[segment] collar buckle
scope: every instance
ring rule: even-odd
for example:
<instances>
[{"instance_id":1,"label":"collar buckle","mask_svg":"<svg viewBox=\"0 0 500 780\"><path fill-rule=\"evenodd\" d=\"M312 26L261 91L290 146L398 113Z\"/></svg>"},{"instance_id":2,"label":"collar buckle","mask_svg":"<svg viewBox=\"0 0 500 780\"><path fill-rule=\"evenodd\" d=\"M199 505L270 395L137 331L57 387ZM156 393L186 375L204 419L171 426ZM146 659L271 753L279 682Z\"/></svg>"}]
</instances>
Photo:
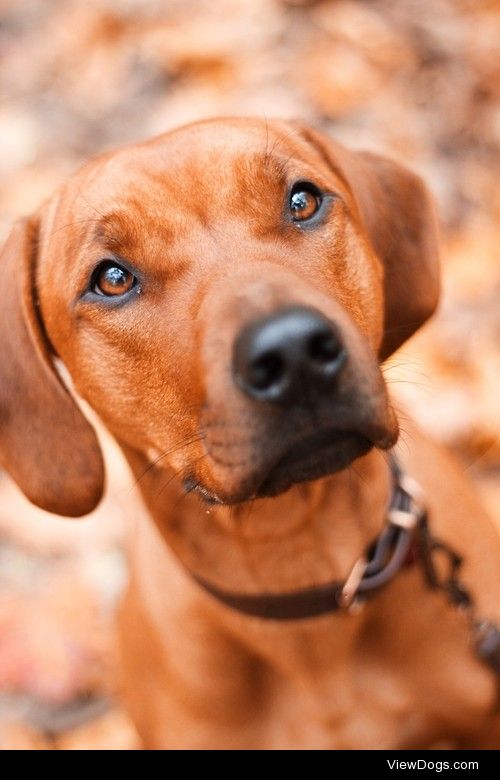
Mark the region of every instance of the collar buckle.
<instances>
[{"instance_id":1,"label":"collar buckle","mask_svg":"<svg viewBox=\"0 0 500 780\"><path fill-rule=\"evenodd\" d=\"M347 609L352 606L358 594L360 585L363 580L368 564L366 557L362 557L356 561L344 584L336 598L338 606L343 609Z\"/></svg>"}]
</instances>

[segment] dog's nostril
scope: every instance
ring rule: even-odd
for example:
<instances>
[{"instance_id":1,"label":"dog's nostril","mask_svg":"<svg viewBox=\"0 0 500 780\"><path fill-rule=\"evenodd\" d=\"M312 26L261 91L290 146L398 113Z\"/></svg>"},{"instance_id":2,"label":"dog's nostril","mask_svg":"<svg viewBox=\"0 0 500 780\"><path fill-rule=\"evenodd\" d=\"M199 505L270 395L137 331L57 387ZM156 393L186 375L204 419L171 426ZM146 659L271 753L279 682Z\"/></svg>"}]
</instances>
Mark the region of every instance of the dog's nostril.
<instances>
[{"instance_id":1,"label":"dog's nostril","mask_svg":"<svg viewBox=\"0 0 500 780\"><path fill-rule=\"evenodd\" d=\"M276 352L268 352L252 362L249 368L248 376L247 380L252 387L258 390L264 390L268 389L279 382L283 377L285 369L284 363L282 357Z\"/></svg>"},{"instance_id":2,"label":"dog's nostril","mask_svg":"<svg viewBox=\"0 0 500 780\"><path fill-rule=\"evenodd\" d=\"M343 350L338 340L332 332L326 332L325 333L317 334L311 337L308 343L308 353L310 358L314 361L320 364L330 364L336 362L340 357Z\"/></svg>"}]
</instances>

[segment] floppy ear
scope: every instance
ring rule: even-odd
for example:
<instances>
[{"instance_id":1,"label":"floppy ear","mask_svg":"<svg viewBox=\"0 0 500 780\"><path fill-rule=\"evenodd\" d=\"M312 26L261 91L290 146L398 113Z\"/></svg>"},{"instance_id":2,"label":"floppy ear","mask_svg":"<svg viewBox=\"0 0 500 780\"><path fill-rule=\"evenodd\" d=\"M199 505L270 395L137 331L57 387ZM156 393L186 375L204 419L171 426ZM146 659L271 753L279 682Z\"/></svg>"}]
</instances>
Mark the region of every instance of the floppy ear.
<instances>
[{"instance_id":1,"label":"floppy ear","mask_svg":"<svg viewBox=\"0 0 500 780\"><path fill-rule=\"evenodd\" d=\"M365 168L365 180L355 185L355 194L369 238L384 266L384 335L380 350L380 356L383 361L425 323L434 312L439 301L440 281L439 245L437 223L431 196L421 178L402 166L390 160L371 153L358 153Z\"/></svg>"},{"instance_id":2,"label":"floppy ear","mask_svg":"<svg viewBox=\"0 0 500 780\"><path fill-rule=\"evenodd\" d=\"M439 301L440 282L439 246L437 224L432 199L421 178L406 168L389 159L367 152L352 152L317 131L306 131L306 136L344 181L352 193L368 238L384 267L384 334L379 353L380 359L384 360L415 332L434 312Z\"/></svg>"},{"instance_id":3,"label":"floppy ear","mask_svg":"<svg viewBox=\"0 0 500 780\"><path fill-rule=\"evenodd\" d=\"M0 295L0 462L30 501L47 511L68 516L80 516L89 512L97 505L103 493L104 473L102 457L95 433L57 377L52 365L49 346L38 311L35 278L38 220L34 218L20 221L13 229L0 255L1 284Z\"/></svg>"}]
</instances>

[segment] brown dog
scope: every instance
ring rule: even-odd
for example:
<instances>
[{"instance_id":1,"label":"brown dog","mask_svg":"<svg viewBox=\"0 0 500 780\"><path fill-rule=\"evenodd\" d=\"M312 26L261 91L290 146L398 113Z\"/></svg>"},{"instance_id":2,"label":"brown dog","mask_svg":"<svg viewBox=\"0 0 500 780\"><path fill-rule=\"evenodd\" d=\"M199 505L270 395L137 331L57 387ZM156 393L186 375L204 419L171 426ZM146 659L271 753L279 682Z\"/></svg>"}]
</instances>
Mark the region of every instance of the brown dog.
<instances>
[{"instance_id":1,"label":"brown dog","mask_svg":"<svg viewBox=\"0 0 500 780\"><path fill-rule=\"evenodd\" d=\"M306 593L334 580L359 588L353 566L385 527L393 489L389 458L380 452L395 445L398 429L379 365L433 313L438 300L439 277L436 229L429 197L420 179L395 163L367 153L353 153L312 130L281 122L228 119L193 124L149 142L99 157L80 171L36 215L15 227L1 256L0 347L0 451L3 465L33 503L55 513L77 517L93 510L103 493L103 463L95 434L55 371L54 356L64 362L78 394L88 402L120 444L134 472L150 513L137 518L131 550L132 584L122 610L121 630L127 700L146 747L168 748L424 748L444 739L463 746L499 746L496 675L472 652L470 623L440 590L430 590L419 564L407 566L356 609L333 609L281 619L247 614L245 595L255 594L257 606L274 603L270 594ZM492 622L500 620L500 545L496 532L453 463L413 428L409 452L400 452L400 463L422 486L432 534L464 556L460 577L475 599L477 614Z\"/></svg>"}]
</instances>

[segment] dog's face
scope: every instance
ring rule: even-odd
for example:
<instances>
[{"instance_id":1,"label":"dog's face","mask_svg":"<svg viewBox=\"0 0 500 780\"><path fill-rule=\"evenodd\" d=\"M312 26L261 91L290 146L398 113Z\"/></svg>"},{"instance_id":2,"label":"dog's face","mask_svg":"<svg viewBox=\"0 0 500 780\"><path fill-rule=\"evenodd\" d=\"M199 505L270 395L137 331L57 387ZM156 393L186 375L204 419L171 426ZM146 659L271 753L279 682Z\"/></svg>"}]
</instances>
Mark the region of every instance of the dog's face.
<instances>
[{"instance_id":1,"label":"dog's face","mask_svg":"<svg viewBox=\"0 0 500 780\"><path fill-rule=\"evenodd\" d=\"M287 124L245 120L211 121L188 126L155 140L97 159L77 174L7 246L5 267L19 279L23 272L17 253L25 255L23 282L15 281L20 303L12 302L4 317L12 335L2 334L14 364L0 381L0 440L4 462L32 500L47 508L69 514L87 512L99 498L102 466L91 430L50 371L50 350L64 362L80 395L92 406L119 441L176 473L186 490L197 490L206 500L232 503L280 493L297 482L315 479L340 469L372 447L389 448L398 434L378 363L419 326L435 308L438 291L437 257L433 219L425 191L418 178L393 164L372 156L352 153L311 131ZM17 380L19 395L31 386L25 415L37 415L36 433L47 427L33 457L29 448L19 455L20 436L7 425L1 443L2 408L11 403ZM40 473L35 488L27 488L23 454Z\"/></svg>"}]
</instances>

